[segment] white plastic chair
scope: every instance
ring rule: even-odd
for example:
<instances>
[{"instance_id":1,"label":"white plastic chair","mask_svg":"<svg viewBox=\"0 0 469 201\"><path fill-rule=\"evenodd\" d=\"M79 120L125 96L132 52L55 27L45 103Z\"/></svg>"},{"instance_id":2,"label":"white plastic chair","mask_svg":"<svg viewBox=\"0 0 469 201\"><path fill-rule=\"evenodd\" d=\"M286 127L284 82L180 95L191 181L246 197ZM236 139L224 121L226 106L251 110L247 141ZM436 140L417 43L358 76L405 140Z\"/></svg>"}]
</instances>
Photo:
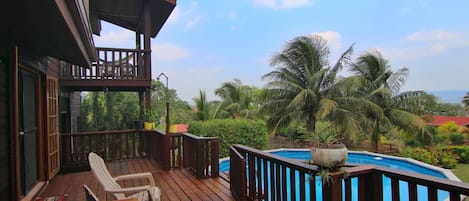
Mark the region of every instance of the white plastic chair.
<instances>
[{"instance_id":1,"label":"white plastic chair","mask_svg":"<svg viewBox=\"0 0 469 201\"><path fill-rule=\"evenodd\" d=\"M98 155L92 152L88 156L90 166L93 173L98 179L101 185L103 186L106 193L112 193L116 199L123 199L136 198L140 201L160 201L161 193L160 189L156 186L152 174L149 172L124 175L113 177L111 175L107 169L103 159ZM140 186L123 188L116 182L120 180L140 179L141 178L145 178L149 180L149 185ZM125 195L132 193L132 195L128 196Z\"/></svg>"}]
</instances>

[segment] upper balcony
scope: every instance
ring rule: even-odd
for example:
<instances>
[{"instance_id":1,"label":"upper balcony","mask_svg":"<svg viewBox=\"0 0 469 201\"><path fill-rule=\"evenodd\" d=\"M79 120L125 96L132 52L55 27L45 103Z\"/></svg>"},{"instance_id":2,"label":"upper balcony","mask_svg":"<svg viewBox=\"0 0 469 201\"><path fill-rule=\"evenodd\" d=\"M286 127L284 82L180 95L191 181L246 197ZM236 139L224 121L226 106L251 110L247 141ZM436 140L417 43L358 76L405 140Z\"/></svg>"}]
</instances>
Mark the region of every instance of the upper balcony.
<instances>
[{"instance_id":1,"label":"upper balcony","mask_svg":"<svg viewBox=\"0 0 469 201\"><path fill-rule=\"evenodd\" d=\"M150 55L150 51L134 49L100 48L96 48L99 60L92 63L91 68L84 67L65 63L62 63L61 68L61 86L72 90L85 91L117 90L136 91L143 91L147 89L151 86L151 75L150 66L145 64L145 57Z\"/></svg>"}]
</instances>

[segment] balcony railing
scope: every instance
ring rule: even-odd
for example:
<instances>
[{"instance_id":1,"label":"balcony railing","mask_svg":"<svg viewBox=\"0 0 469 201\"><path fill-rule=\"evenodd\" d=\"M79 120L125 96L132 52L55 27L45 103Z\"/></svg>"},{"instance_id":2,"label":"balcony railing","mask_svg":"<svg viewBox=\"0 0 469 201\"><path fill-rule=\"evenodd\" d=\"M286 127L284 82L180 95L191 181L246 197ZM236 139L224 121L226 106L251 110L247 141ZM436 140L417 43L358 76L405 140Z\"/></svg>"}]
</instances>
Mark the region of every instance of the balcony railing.
<instances>
[{"instance_id":1,"label":"balcony railing","mask_svg":"<svg viewBox=\"0 0 469 201\"><path fill-rule=\"evenodd\" d=\"M438 200L437 191L447 191L449 195L449 200L452 201L460 200L469 194L469 184L417 174L400 171L392 170L388 168L372 166L351 166L346 169L348 176L346 178L342 172L331 172L332 183L327 184L321 183L322 189L316 189L316 174L319 170L316 165L311 165L294 160L290 160L268 153L260 151L241 145L234 145L230 151L230 185L233 195L239 200L316 200L316 196L307 196L307 192L311 195L316 195L316 192L322 192L322 200L333 201L346 201L357 200L362 201L371 200L378 201L383 200L383 176L391 179L391 200L396 201L401 200L400 181L406 182L408 190L408 200L413 201L418 201L417 186L421 186L427 189L427 197L429 201L434 201ZM352 195L352 180L357 180L357 194ZM309 185L305 185L307 180L309 180Z\"/></svg>"},{"instance_id":2,"label":"balcony railing","mask_svg":"<svg viewBox=\"0 0 469 201\"><path fill-rule=\"evenodd\" d=\"M87 68L74 65L63 65L61 72L61 79L66 80L145 80L150 79L148 75L149 69L147 69L144 63L144 58L145 54L149 54L150 52L144 50L128 49L106 48L96 48L99 60L98 62L93 62L91 68Z\"/></svg>"},{"instance_id":3,"label":"balcony railing","mask_svg":"<svg viewBox=\"0 0 469 201\"><path fill-rule=\"evenodd\" d=\"M65 134L61 134L62 152L62 172L78 171L89 169L88 158L88 153L93 152L98 153L106 161L140 158L151 158L163 165L173 168L184 167L193 173L197 178L216 177L219 175L219 165L218 161L219 155L219 147L218 138L212 137L199 137L192 134L185 133L177 134L165 134L157 130L146 131L126 130L121 130L117 131L106 131ZM164 137L169 137L169 147L164 145ZM165 151L166 146L170 149ZM164 154L168 154L167 158Z\"/></svg>"}]
</instances>

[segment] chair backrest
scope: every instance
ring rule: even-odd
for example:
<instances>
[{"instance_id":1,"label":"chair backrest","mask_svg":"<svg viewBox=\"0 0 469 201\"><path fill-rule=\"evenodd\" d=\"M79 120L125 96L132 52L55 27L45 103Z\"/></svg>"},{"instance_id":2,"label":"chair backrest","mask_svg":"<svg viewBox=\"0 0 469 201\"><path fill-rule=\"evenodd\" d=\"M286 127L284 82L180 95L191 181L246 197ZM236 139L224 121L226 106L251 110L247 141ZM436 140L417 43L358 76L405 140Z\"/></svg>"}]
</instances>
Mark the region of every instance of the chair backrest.
<instances>
[{"instance_id":1,"label":"chair backrest","mask_svg":"<svg viewBox=\"0 0 469 201\"><path fill-rule=\"evenodd\" d=\"M99 199L97 197L91 190L87 185L83 185L83 187L85 191L85 195L86 201L99 201Z\"/></svg>"},{"instance_id":2,"label":"chair backrest","mask_svg":"<svg viewBox=\"0 0 469 201\"><path fill-rule=\"evenodd\" d=\"M88 157L90 166L92 171L99 181L106 191L107 190L112 190L121 189L121 187L113 178L107 169L107 168L103 159L98 155L92 152L90 152Z\"/></svg>"}]
</instances>

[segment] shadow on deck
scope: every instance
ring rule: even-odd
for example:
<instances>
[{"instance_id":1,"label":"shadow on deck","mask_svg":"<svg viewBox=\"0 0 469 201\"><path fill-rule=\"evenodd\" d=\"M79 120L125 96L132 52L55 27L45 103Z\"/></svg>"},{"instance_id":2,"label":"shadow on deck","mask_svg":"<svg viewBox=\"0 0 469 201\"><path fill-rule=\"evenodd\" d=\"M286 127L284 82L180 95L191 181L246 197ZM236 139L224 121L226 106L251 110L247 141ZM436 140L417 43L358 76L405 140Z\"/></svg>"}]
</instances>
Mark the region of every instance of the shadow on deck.
<instances>
[{"instance_id":1,"label":"shadow on deck","mask_svg":"<svg viewBox=\"0 0 469 201\"><path fill-rule=\"evenodd\" d=\"M120 160L107 163L108 169L113 176L132 173L145 172L151 172L155 180L156 184L162 191L162 200L234 200L230 191L229 183L220 177L214 178L198 179L188 171L182 168L165 171L156 161L149 159L132 159L130 160ZM91 171L63 174L58 175L52 179L46 188L39 197L46 197L56 195L68 194L67 201L80 201L85 200L85 194L82 185L87 184L99 198L101 200L113 200L112 196L108 194L108 199L106 199L106 194L101 186ZM129 186L140 185L145 181L136 180L134 181L126 181L121 183L122 186Z\"/></svg>"}]
</instances>

